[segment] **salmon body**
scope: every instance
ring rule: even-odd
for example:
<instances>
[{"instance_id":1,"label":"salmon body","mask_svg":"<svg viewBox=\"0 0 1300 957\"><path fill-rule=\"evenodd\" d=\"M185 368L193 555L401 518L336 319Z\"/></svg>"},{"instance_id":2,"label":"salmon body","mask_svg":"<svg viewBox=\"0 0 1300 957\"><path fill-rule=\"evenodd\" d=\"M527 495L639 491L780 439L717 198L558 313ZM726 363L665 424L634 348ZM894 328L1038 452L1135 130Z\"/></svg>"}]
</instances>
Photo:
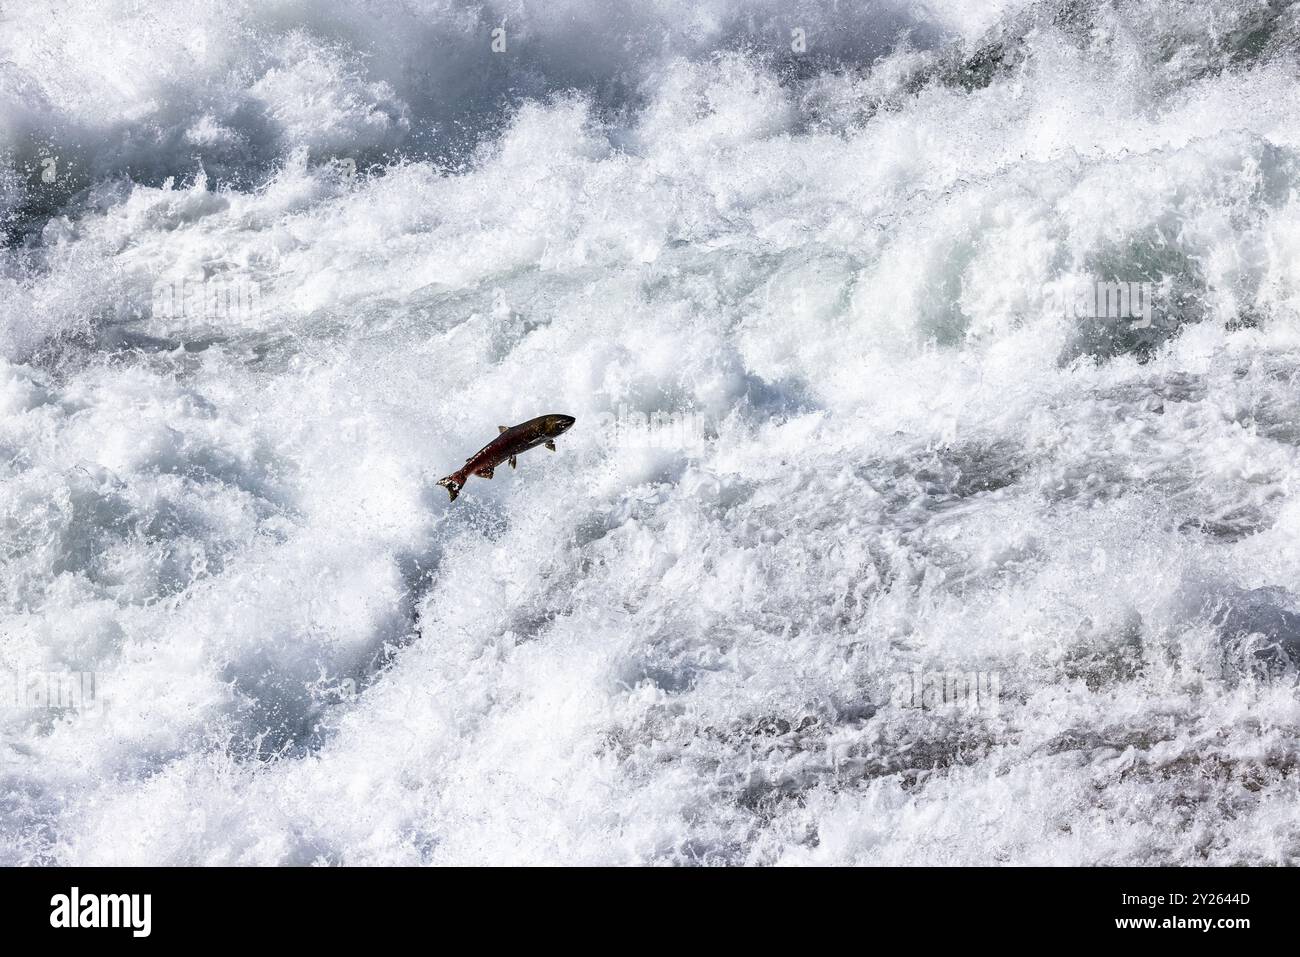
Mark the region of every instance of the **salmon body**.
<instances>
[{"instance_id":1,"label":"salmon body","mask_svg":"<svg viewBox=\"0 0 1300 957\"><path fill-rule=\"evenodd\" d=\"M555 452L554 438L568 430L576 421L574 417L562 414L547 414L514 426L499 426L499 435L467 460L462 468L440 480L437 484L447 489L451 501L455 501L470 474L491 480L497 465L507 461L512 468L517 467L516 457L523 452L542 444Z\"/></svg>"}]
</instances>

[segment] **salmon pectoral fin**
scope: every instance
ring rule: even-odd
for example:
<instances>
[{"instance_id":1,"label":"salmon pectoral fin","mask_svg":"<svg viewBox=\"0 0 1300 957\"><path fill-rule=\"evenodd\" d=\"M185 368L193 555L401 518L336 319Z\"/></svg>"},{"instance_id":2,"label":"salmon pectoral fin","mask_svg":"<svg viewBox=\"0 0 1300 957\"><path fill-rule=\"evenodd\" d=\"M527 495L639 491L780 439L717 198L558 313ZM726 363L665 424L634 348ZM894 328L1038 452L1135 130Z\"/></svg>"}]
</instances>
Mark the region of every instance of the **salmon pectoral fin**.
<instances>
[{"instance_id":1,"label":"salmon pectoral fin","mask_svg":"<svg viewBox=\"0 0 1300 957\"><path fill-rule=\"evenodd\" d=\"M509 457L509 466L513 469L517 468L517 456L513 455Z\"/></svg>"},{"instance_id":2,"label":"salmon pectoral fin","mask_svg":"<svg viewBox=\"0 0 1300 957\"><path fill-rule=\"evenodd\" d=\"M479 469L474 472L475 475L485 479L492 479L494 472L494 468L490 466L486 466Z\"/></svg>"},{"instance_id":3,"label":"salmon pectoral fin","mask_svg":"<svg viewBox=\"0 0 1300 957\"><path fill-rule=\"evenodd\" d=\"M545 442L545 447L552 452L556 452L556 446L554 440L549 440Z\"/></svg>"}]
</instances>

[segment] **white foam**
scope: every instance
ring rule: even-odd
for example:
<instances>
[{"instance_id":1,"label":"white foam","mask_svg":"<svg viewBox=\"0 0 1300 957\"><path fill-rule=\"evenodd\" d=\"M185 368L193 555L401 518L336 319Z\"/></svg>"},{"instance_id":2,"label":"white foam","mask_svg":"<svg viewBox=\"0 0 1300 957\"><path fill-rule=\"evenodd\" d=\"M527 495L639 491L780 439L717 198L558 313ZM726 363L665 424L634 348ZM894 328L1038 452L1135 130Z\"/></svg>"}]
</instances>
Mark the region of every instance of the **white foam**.
<instances>
[{"instance_id":1,"label":"white foam","mask_svg":"<svg viewBox=\"0 0 1300 957\"><path fill-rule=\"evenodd\" d=\"M172 16L119 2L53 24L39 4L17 8L0 41L0 143L21 177L0 179L0 204L28 225L0 262L0 658L15 672L94 671L109 706L97 713L0 711L0 858L9 863L1277 863L1294 843L1295 677L1259 677L1234 652L1212 609L1241 598L1266 619L1300 569L1292 475L1300 442L1293 391L1300 252L1294 51L1229 61L1249 5L1078 4L1083 27L1025 4L831 5L707 4L197 4ZM1133 275L1158 280L1172 318L1144 339L1060 315L1051 297L1074 283ZM449 504L435 482L506 425L551 410L578 416L555 455L534 450ZM891 682L912 670L999 673L997 712L908 710L890 701ZM256 294L249 309L161 310L158 285L225 283ZM1010 44L986 82L959 66L992 35ZM22 171L46 154L71 178L61 194ZM818 61L798 76L788 31L805 25ZM671 427L613 432L613 420L658 414ZM505 19L512 54L494 61L489 30Z\"/></svg>"}]
</instances>

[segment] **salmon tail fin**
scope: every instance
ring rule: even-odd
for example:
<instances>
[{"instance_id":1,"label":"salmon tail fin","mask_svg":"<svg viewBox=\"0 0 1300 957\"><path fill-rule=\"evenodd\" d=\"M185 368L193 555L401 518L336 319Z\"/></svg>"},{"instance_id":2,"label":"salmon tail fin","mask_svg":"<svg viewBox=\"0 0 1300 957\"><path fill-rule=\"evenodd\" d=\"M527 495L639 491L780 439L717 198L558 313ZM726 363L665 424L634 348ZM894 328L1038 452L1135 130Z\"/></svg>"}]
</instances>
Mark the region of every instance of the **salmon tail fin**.
<instances>
[{"instance_id":1,"label":"salmon tail fin","mask_svg":"<svg viewBox=\"0 0 1300 957\"><path fill-rule=\"evenodd\" d=\"M447 489L449 496L449 501L454 503L463 485L464 479L460 473L455 473L437 481L437 485L441 486Z\"/></svg>"}]
</instances>

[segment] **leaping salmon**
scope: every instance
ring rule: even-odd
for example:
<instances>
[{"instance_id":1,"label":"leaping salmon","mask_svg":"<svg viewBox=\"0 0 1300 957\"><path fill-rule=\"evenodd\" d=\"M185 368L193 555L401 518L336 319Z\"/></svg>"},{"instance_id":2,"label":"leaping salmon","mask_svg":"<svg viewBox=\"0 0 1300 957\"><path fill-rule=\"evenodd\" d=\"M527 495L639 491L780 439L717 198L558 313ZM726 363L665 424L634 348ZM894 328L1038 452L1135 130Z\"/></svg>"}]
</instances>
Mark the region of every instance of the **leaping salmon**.
<instances>
[{"instance_id":1,"label":"leaping salmon","mask_svg":"<svg viewBox=\"0 0 1300 957\"><path fill-rule=\"evenodd\" d=\"M470 474L491 480L496 466L507 461L512 469L517 467L516 456L543 443L551 452L556 450L554 439L569 429L576 422L574 417L561 414L549 414L534 418L513 427L499 426L499 435L467 460L462 468L438 481L438 485L447 489L451 501L455 501Z\"/></svg>"}]
</instances>

